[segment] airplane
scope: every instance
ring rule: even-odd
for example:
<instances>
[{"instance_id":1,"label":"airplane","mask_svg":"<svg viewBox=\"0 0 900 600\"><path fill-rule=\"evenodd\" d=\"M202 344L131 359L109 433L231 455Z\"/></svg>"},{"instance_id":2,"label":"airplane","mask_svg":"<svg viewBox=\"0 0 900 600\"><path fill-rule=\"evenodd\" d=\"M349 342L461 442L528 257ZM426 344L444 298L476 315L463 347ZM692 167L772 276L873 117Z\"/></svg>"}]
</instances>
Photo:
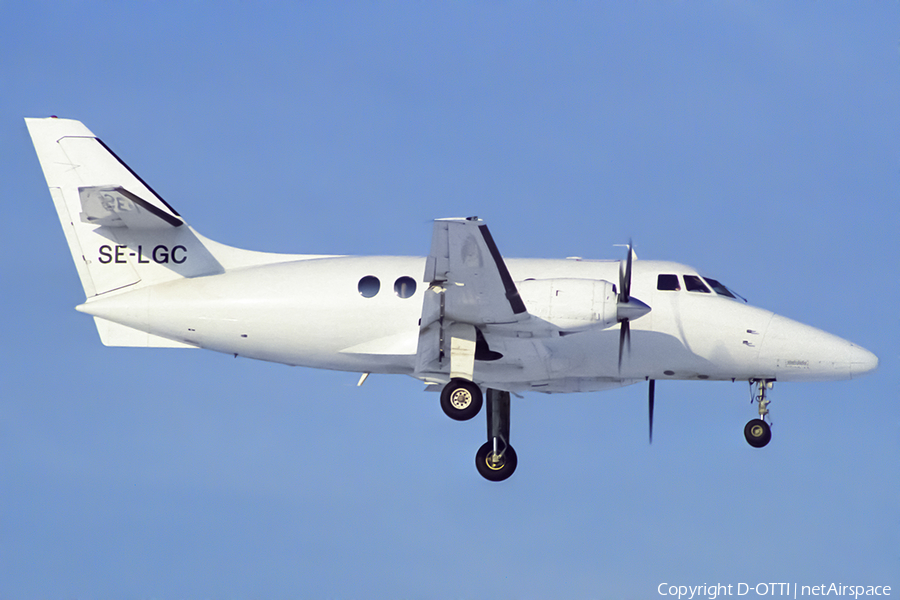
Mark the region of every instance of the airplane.
<instances>
[{"instance_id":1,"label":"airplane","mask_svg":"<svg viewBox=\"0 0 900 600\"><path fill-rule=\"evenodd\" d=\"M878 358L866 349L816 328L747 304L722 283L680 263L637 259L630 241L621 260L549 259L505 259L484 221L475 217L434 220L430 253L425 257L313 255L263 253L229 247L205 238L80 121L52 118L25 119L86 296L76 310L92 316L105 346L199 348L283 364L361 373L359 386L370 373L409 375L440 394L440 406L451 419L466 422L486 407L487 441L476 451L476 471L489 481L503 481L513 474L519 461L510 440L510 398L528 392L559 393L594 392L649 381L649 437L651 444L656 380L748 381L758 413L743 430L748 444L759 449L771 441L767 393L776 382L854 379L877 368Z\"/></svg>"}]
</instances>

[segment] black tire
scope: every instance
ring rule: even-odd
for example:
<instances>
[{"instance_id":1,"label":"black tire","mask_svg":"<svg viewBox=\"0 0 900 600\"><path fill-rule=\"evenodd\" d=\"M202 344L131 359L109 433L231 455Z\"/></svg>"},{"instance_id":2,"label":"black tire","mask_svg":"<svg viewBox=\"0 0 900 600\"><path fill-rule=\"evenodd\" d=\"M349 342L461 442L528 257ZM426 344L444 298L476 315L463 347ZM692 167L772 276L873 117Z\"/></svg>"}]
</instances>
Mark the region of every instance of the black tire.
<instances>
[{"instance_id":1,"label":"black tire","mask_svg":"<svg viewBox=\"0 0 900 600\"><path fill-rule=\"evenodd\" d=\"M493 442L487 442L478 449L475 460L476 468L481 476L488 480L497 482L502 481L510 477L514 472L517 466L517 456L512 446L508 445L503 455L503 463L499 465L492 464L488 459L493 450Z\"/></svg>"},{"instance_id":2,"label":"black tire","mask_svg":"<svg viewBox=\"0 0 900 600\"><path fill-rule=\"evenodd\" d=\"M474 418L481 410L483 403L483 395L479 386L471 381L460 379L453 379L443 389L441 395L441 407L447 416L458 421L465 421Z\"/></svg>"},{"instance_id":3,"label":"black tire","mask_svg":"<svg viewBox=\"0 0 900 600\"><path fill-rule=\"evenodd\" d=\"M760 419L753 419L747 423L744 429L744 434L747 441L750 445L756 448L761 448L767 445L771 439L771 433L770 426L764 421Z\"/></svg>"}]
</instances>

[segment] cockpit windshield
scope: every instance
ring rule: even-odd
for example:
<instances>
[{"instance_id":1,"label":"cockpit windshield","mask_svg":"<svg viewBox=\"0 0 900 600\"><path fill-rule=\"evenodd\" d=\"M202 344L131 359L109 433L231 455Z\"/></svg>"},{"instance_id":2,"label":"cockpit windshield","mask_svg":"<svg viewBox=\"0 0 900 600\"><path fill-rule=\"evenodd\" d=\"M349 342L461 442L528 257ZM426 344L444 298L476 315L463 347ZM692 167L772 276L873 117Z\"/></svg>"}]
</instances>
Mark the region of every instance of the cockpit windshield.
<instances>
[{"instance_id":1,"label":"cockpit windshield","mask_svg":"<svg viewBox=\"0 0 900 600\"><path fill-rule=\"evenodd\" d=\"M733 294L723 285L717 280L706 277L703 278L706 282L717 294L731 298L735 298L734 294Z\"/></svg>"},{"instance_id":2,"label":"cockpit windshield","mask_svg":"<svg viewBox=\"0 0 900 600\"><path fill-rule=\"evenodd\" d=\"M708 289L699 276L691 275L684 275L685 284L687 289L689 292L710 293L709 289Z\"/></svg>"},{"instance_id":3,"label":"cockpit windshield","mask_svg":"<svg viewBox=\"0 0 900 600\"><path fill-rule=\"evenodd\" d=\"M688 292L710 294L710 287L717 295L735 299L740 297L715 279L689 274L683 275L660 273L657 279L657 290L664 291L681 291L682 287L680 282L683 277L685 288Z\"/></svg>"}]
</instances>

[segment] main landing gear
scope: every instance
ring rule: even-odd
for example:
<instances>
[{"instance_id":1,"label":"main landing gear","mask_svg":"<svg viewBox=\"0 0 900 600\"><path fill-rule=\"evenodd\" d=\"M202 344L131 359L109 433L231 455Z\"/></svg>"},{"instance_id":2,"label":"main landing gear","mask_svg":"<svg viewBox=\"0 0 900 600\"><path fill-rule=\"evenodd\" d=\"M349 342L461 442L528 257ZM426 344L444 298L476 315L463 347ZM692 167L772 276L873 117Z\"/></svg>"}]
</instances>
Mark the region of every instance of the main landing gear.
<instances>
[{"instance_id":1,"label":"main landing gear","mask_svg":"<svg viewBox=\"0 0 900 600\"><path fill-rule=\"evenodd\" d=\"M757 391L752 392L751 402L756 402L758 406L759 418L749 421L744 428L744 434L747 441L750 445L756 448L760 448L766 446L771 439L771 432L770 425L765 420L769 412L767 407L770 402L766 397L767 391L773 388L774 380L751 380L751 386L757 385Z\"/></svg>"},{"instance_id":2,"label":"main landing gear","mask_svg":"<svg viewBox=\"0 0 900 600\"><path fill-rule=\"evenodd\" d=\"M489 481L502 481L510 477L516 469L517 463L517 456L513 448L509 443L510 392L488 389L487 408L487 442L481 446L476 454L475 464L479 474Z\"/></svg>"},{"instance_id":3,"label":"main landing gear","mask_svg":"<svg viewBox=\"0 0 900 600\"><path fill-rule=\"evenodd\" d=\"M476 454L475 462L477 471L488 481L503 481L512 475L517 465L517 456L509 441L510 403L510 393L488 388L487 393L487 442L480 447ZM462 379L453 379L444 388L441 394L441 407L450 418L460 421L471 419L477 415L483 404L482 390L475 383Z\"/></svg>"},{"instance_id":4,"label":"main landing gear","mask_svg":"<svg viewBox=\"0 0 900 600\"><path fill-rule=\"evenodd\" d=\"M441 395L441 407L447 416L458 421L465 421L474 418L480 411L483 404L483 397L480 387L473 382L464 379L454 378L443 389Z\"/></svg>"}]
</instances>

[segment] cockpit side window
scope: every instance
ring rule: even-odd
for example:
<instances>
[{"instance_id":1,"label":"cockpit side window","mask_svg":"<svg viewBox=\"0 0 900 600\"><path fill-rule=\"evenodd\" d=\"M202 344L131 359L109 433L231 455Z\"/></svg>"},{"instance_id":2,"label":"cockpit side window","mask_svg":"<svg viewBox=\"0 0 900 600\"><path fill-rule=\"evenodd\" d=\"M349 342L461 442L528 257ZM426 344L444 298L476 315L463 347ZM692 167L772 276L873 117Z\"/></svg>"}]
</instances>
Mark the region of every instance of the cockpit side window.
<instances>
[{"instance_id":1,"label":"cockpit side window","mask_svg":"<svg viewBox=\"0 0 900 600\"><path fill-rule=\"evenodd\" d=\"M674 274L658 274L658 280L657 289L665 291L677 291L681 290L678 276Z\"/></svg>"},{"instance_id":2,"label":"cockpit side window","mask_svg":"<svg viewBox=\"0 0 900 600\"><path fill-rule=\"evenodd\" d=\"M712 288L717 294L732 298L736 297L723 285L717 280L706 277L704 279Z\"/></svg>"},{"instance_id":3,"label":"cockpit side window","mask_svg":"<svg viewBox=\"0 0 900 600\"><path fill-rule=\"evenodd\" d=\"M699 276L691 275L684 275L686 289L690 292L710 293L710 291L703 282Z\"/></svg>"}]
</instances>

